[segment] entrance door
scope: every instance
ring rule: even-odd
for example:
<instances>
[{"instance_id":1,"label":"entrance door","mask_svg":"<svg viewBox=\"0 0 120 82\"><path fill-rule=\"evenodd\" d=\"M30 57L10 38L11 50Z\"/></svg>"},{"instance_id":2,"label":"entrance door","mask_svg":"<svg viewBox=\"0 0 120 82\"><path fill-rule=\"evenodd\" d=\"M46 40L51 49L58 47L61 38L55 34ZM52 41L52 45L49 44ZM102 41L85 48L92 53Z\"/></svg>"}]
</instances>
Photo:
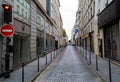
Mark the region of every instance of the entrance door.
<instances>
[{"instance_id":1,"label":"entrance door","mask_svg":"<svg viewBox=\"0 0 120 82\"><path fill-rule=\"evenodd\" d=\"M99 44L99 54L102 59L103 57L103 48L102 44L103 46L102 39L100 39L98 40Z\"/></svg>"},{"instance_id":2,"label":"entrance door","mask_svg":"<svg viewBox=\"0 0 120 82\"><path fill-rule=\"evenodd\" d=\"M111 57L111 31L110 27L106 27L104 30L104 36L105 48L105 57Z\"/></svg>"},{"instance_id":3,"label":"entrance door","mask_svg":"<svg viewBox=\"0 0 120 82\"><path fill-rule=\"evenodd\" d=\"M20 36L14 36L14 46L13 59L13 63L14 67L15 67L19 66L22 62L26 62L30 60L30 55L29 57L30 53L30 43L29 38Z\"/></svg>"},{"instance_id":4,"label":"entrance door","mask_svg":"<svg viewBox=\"0 0 120 82\"><path fill-rule=\"evenodd\" d=\"M13 58L13 63L14 67L18 66L19 65L21 61L20 50L20 45L21 47L20 42L20 37L14 37L14 43L13 41L14 45L14 49Z\"/></svg>"},{"instance_id":5,"label":"entrance door","mask_svg":"<svg viewBox=\"0 0 120 82\"><path fill-rule=\"evenodd\" d=\"M119 51L120 47L120 43L119 30L119 24L118 23L113 25L112 25L109 27L104 28L104 33L105 47L105 57L110 57L114 59L117 59L119 57L120 49Z\"/></svg>"},{"instance_id":6,"label":"entrance door","mask_svg":"<svg viewBox=\"0 0 120 82\"><path fill-rule=\"evenodd\" d=\"M58 49L58 41L55 41L55 48Z\"/></svg>"}]
</instances>

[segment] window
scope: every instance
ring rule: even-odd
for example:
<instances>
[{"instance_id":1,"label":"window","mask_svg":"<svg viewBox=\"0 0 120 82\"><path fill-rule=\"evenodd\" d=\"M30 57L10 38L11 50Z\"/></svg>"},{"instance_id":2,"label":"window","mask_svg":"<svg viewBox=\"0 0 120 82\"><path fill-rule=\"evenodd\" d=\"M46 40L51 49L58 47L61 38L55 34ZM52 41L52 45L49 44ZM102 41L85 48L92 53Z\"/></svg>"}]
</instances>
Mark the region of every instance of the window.
<instances>
[{"instance_id":1,"label":"window","mask_svg":"<svg viewBox=\"0 0 120 82\"><path fill-rule=\"evenodd\" d=\"M24 1L24 7L27 7L27 3L28 2Z\"/></svg>"},{"instance_id":2,"label":"window","mask_svg":"<svg viewBox=\"0 0 120 82\"><path fill-rule=\"evenodd\" d=\"M26 15L25 18L28 19L28 13L26 11Z\"/></svg>"},{"instance_id":3,"label":"window","mask_svg":"<svg viewBox=\"0 0 120 82\"><path fill-rule=\"evenodd\" d=\"M22 4L23 2L23 0L17 0Z\"/></svg>"},{"instance_id":4,"label":"window","mask_svg":"<svg viewBox=\"0 0 120 82\"><path fill-rule=\"evenodd\" d=\"M28 3L26 5L28 10L29 8L30 10L30 7Z\"/></svg>"},{"instance_id":5,"label":"window","mask_svg":"<svg viewBox=\"0 0 120 82\"><path fill-rule=\"evenodd\" d=\"M93 15L92 7L90 8L91 14L91 19Z\"/></svg>"},{"instance_id":6,"label":"window","mask_svg":"<svg viewBox=\"0 0 120 82\"><path fill-rule=\"evenodd\" d=\"M17 13L20 14L19 11L20 9L18 4L17 6Z\"/></svg>"},{"instance_id":7,"label":"window","mask_svg":"<svg viewBox=\"0 0 120 82\"><path fill-rule=\"evenodd\" d=\"M22 13L21 11L22 14L22 17L24 17L24 9L22 9Z\"/></svg>"},{"instance_id":8,"label":"window","mask_svg":"<svg viewBox=\"0 0 120 82\"><path fill-rule=\"evenodd\" d=\"M107 0L105 5L107 8L108 4L108 0Z\"/></svg>"}]
</instances>

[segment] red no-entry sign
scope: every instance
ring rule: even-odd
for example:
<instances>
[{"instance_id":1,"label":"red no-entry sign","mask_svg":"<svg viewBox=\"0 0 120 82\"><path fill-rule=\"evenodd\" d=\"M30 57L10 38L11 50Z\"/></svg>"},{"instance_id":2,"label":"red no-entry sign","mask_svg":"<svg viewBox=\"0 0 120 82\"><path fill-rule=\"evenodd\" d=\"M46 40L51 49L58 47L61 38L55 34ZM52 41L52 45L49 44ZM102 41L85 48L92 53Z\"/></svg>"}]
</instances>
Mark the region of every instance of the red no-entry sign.
<instances>
[{"instance_id":1,"label":"red no-entry sign","mask_svg":"<svg viewBox=\"0 0 120 82\"><path fill-rule=\"evenodd\" d=\"M11 25L7 24L5 24L1 27L0 32L4 37L9 37L13 35L14 33L14 29Z\"/></svg>"}]
</instances>

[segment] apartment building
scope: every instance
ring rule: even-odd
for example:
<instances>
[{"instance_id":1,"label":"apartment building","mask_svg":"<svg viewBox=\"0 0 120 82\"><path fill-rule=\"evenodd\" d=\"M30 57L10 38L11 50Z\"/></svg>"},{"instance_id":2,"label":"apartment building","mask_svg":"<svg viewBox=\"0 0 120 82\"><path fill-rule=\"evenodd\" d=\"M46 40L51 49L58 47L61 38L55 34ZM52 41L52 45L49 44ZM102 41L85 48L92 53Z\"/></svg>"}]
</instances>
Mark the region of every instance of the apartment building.
<instances>
[{"instance_id":1,"label":"apartment building","mask_svg":"<svg viewBox=\"0 0 120 82\"><path fill-rule=\"evenodd\" d=\"M0 0L1 5L2 4L4 3L9 4L12 6L13 14L13 20L11 23L13 26L15 30L15 32L13 36L9 38L11 38L11 45L15 46L14 47L14 49L13 53L10 53L10 70L14 70L13 69L18 67L23 63L27 63L35 59L39 55L41 55L41 52L45 50L46 51L48 52L56 48L55 43L56 42L55 37L58 38L59 38L60 32L57 32L55 35L56 29L60 28L59 26L61 25L62 27L61 19L59 20L58 25L56 28L53 21L51 18L51 12L48 8L48 6L50 6L49 8L51 8L50 0L43 0L45 1L39 0ZM6 45L6 38L0 35L0 74L4 73L5 71L5 63ZM3 10L1 6L0 11L1 14L0 19L0 25L1 27L4 23L3 22ZM58 3L54 3L57 4L59 8L59 4ZM60 10L56 11L57 12ZM47 5L48 3L49 5Z\"/></svg>"},{"instance_id":2,"label":"apartment building","mask_svg":"<svg viewBox=\"0 0 120 82\"><path fill-rule=\"evenodd\" d=\"M78 10L76 14L76 23L75 23L78 28L79 26L80 33L78 34L81 36L77 39L80 44L82 44L83 47L88 50L91 50L96 54L102 57L111 57L111 58L116 60L120 60L119 50L120 46L119 41L119 25L120 21L119 17L119 11L120 5L119 7L120 1L118 0L85 0L79 0L79 4Z\"/></svg>"},{"instance_id":3,"label":"apartment building","mask_svg":"<svg viewBox=\"0 0 120 82\"><path fill-rule=\"evenodd\" d=\"M55 33L56 47L61 47L60 46L60 40L63 38L59 36L61 35L60 34L62 29L61 30L62 26L62 20L61 15L59 9L60 11L60 4L59 0L51 0L51 17L54 23L55 29L54 33ZM57 45L58 45L59 46L57 46Z\"/></svg>"},{"instance_id":4,"label":"apartment building","mask_svg":"<svg viewBox=\"0 0 120 82\"><path fill-rule=\"evenodd\" d=\"M81 44L85 49L95 52L97 55L98 51L98 47L97 49L96 44L97 44L95 40L96 40L95 33L95 28L94 30L95 26L94 18L95 16L95 0L79 0L78 3L79 1L78 6L78 10L76 14L76 24L79 29L80 33L79 31L78 43L79 42L78 44L80 45ZM92 45L94 46L91 46Z\"/></svg>"}]
</instances>

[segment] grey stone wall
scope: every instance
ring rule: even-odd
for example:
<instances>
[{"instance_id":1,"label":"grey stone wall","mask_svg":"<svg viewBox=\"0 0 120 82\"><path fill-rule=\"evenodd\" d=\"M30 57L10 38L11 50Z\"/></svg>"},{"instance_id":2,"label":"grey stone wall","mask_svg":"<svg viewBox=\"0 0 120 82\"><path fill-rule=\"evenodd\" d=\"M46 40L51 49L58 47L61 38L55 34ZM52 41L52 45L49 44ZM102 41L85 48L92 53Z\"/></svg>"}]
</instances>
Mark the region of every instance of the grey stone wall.
<instances>
[{"instance_id":1,"label":"grey stone wall","mask_svg":"<svg viewBox=\"0 0 120 82\"><path fill-rule=\"evenodd\" d=\"M31 0L31 59L35 59L36 57L36 44L37 40L36 42L37 32L36 22L37 16L37 7L35 3L34 4L33 0Z\"/></svg>"}]
</instances>

